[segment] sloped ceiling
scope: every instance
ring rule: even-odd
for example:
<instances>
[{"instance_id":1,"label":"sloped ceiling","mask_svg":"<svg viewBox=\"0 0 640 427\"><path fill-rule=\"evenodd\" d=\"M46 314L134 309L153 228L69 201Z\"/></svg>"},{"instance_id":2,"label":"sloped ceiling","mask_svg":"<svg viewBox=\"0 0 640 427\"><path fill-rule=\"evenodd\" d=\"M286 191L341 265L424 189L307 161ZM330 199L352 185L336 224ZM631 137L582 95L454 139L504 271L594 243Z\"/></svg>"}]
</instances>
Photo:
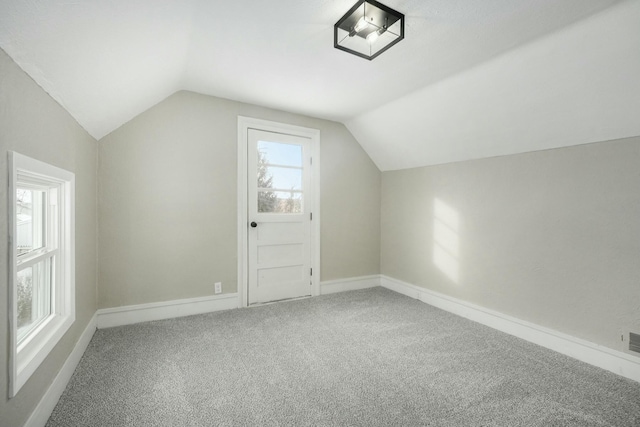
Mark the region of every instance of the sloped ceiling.
<instances>
[{"instance_id":1,"label":"sloped ceiling","mask_svg":"<svg viewBox=\"0 0 640 427\"><path fill-rule=\"evenodd\" d=\"M356 0L237 0L0 0L0 46L98 140L176 91L184 89L345 123L382 170L418 166L502 154L506 151L484 137L482 123L457 129L455 122L482 122L482 114L498 114L518 101L510 98L506 103L477 101L509 95L509 85L495 92L495 83L528 66L518 59L520 51L535 58L535 42L592 19L594 15L620 3L639 3L635 0L457 0L388 0L383 3L406 14L406 39L371 62L333 49L333 25ZM514 118L514 126L527 122L527 109ZM508 62L503 69L499 64L513 55L521 69ZM456 146L450 153L438 154L446 144ZM525 150L544 148L532 141ZM474 98L465 108L456 109L470 97ZM606 41L615 42L618 36L611 36Z\"/></svg>"},{"instance_id":2,"label":"sloped ceiling","mask_svg":"<svg viewBox=\"0 0 640 427\"><path fill-rule=\"evenodd\" d=\"M640 1L634 0L612 8L455 75L420 89L347 121L347 126L381 170L393 170L527 152L616 139L640 135Z\"/></svg>"}]
</instances>

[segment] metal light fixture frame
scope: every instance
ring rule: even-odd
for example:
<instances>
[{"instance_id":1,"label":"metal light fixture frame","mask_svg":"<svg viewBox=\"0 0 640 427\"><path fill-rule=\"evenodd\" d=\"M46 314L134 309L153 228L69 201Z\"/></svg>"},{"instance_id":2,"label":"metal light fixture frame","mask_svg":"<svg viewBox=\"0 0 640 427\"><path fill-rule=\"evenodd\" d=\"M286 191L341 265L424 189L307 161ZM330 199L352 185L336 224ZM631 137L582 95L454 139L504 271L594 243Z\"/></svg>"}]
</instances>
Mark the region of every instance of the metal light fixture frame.
<instances>
[{"instance_id":1,"label":"metal light fixture frame","mask_svg":"<svg viewBox=\"0 0 640 427\"><path fill-rule=\"evenodd\" d=\"M372 60L399 42L404 38L404 14L393 9L374 0L359 0L334 26L334 47L357 56L368 60ZM389 27L399 21L400 23L400 33L397 38L373 54L369 55L349 48L340 44L339 35L339 29L349 32L354 32L353 26L348 25L350 20L353 24L354 19L353 14L364 4L369 4L375 8L379 9L383 14L385 19L391 18L392 22L388 25ZM353 37L364 36L354 33ZM386 32L387 24L382 32ZM366 14L366 5L365 6L365 12L364 17ZM361 17L357 16L356 20Z\"/></svg>"}]
</instances>

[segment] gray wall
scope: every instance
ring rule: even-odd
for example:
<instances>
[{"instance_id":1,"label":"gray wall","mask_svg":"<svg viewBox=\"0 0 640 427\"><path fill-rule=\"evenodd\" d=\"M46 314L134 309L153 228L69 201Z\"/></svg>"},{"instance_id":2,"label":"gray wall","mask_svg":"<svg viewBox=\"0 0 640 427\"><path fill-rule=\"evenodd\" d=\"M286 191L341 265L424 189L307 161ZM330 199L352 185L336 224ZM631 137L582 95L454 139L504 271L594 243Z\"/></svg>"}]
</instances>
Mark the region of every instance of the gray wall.
<instances>
[{"instance_id":1,"label":"gray wall","mask_svg":"<svg viewBox=\"0 0 640 427\"><path fill-rule=\"evenodd\" d=\"M99 306L103 308L212 295L214 282L222 281L224 293L236 292L237 283L237 119L240 115L315 128L321 130L321 243L322 281L379 273L380 224L380 172L344 126L338 123L305 117L184 91L175 94L99 141L99 249L100 253Z\"/></svg>"},{"instance_id":2,"label":"gray wall","mask_svg":"<svg viewBox=\"0 0 640 427\"><path fill-rule=\"evenodd\" d=\"M97 185L96 178L97 144L60 105L53 100L22 71L4 51L0 51L0 203L5 204L7 199L7 153L10 149L76 173L76 321L52 352L13 399L7 400L8 381L7 372L9 350L8 346L7 261L7 209L0 209L0 269L2 273L0 283L0 359L0 426L20 426L26 421L57 374L96 310L97 211L96 207Z\"/></svg>"},{"instance_id":3,"label":"gray wall","mask_svg":"<svg viewBox=\"0 0 640 427\"><path fill-rule=\"evenodd\" d=\"M383 274L618 350L629 345L621 342L620 334L640 329L640 137L518 155L383 173L381 219L381 270Z\"/></svg>"}]
</instances>

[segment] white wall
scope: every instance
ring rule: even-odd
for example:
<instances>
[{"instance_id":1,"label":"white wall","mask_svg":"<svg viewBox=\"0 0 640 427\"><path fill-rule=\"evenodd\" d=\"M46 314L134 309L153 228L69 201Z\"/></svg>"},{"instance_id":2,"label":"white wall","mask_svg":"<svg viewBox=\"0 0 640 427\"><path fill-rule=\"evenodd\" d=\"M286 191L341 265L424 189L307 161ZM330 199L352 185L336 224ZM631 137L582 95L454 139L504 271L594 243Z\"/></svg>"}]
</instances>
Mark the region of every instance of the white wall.
<instances>
[{"instance_id":1,"label":"white wall","mask_svg":"<svg viewBox=\"0 0 640 427\"><path fill-rule=\"evenodd\" d=\"M8 294L6 275L8 255L7 209L0 209L0 268L2 275L0 282L0 365L0 426L22 426L36 406L53 380L96 311L97 233L97 210L96 206L97 188L97 143L75 121L71 116L24 73L4 51L0 50L0 135L0 199L4 205L7 198L7 152L11 150L74 172L76 176L76 321L50 354L13 399L7 401L8 331L8 306L6 298Z\"/></svg>"},{"instance_id":2,"label":"white wall","mask_svg":"<svg viewBox=\"0 0 640 427\"><path fill-rule=\"evenodd\" d=\"M319 129L321 133L321 276L324 281L379 273L380 172L342 124L300 116L190 92L178 92L99 141L99 173L100 255L99 306L103 308L212 295L214 282L222 281L225 294L237 290L237 116L241 115Z\"/></svg>"},{"instance_id":3,"label":"white wall","mask_svg":"<svg viewBox=\"0 0 640 427\"><path fill-rule=\"evenodd\" d=\"M614 349L627 351L629 332L640 332L640 137L524 154L382 173L381 266L382 274Z\"/></svg>"}]
</instances>

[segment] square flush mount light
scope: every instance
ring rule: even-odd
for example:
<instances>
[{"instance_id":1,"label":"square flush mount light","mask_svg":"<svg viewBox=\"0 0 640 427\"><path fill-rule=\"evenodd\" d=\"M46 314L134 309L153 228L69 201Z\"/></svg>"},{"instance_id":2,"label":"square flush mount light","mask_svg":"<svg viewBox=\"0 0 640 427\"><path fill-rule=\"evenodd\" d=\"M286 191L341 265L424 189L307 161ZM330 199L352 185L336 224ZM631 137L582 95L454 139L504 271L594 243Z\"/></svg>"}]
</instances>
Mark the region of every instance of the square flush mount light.
<instances>
[{"instance_id":1,"label":"square flush mount light","mask_svg":"<svg viewBox=\"0 0 640 427\"><path fill-rule=\"evenodd\" d=\"M373 59L404 38L404 15L374 0L359 0L334 26L334 47L369 60Z\"/></svg>"}]
</instances>

